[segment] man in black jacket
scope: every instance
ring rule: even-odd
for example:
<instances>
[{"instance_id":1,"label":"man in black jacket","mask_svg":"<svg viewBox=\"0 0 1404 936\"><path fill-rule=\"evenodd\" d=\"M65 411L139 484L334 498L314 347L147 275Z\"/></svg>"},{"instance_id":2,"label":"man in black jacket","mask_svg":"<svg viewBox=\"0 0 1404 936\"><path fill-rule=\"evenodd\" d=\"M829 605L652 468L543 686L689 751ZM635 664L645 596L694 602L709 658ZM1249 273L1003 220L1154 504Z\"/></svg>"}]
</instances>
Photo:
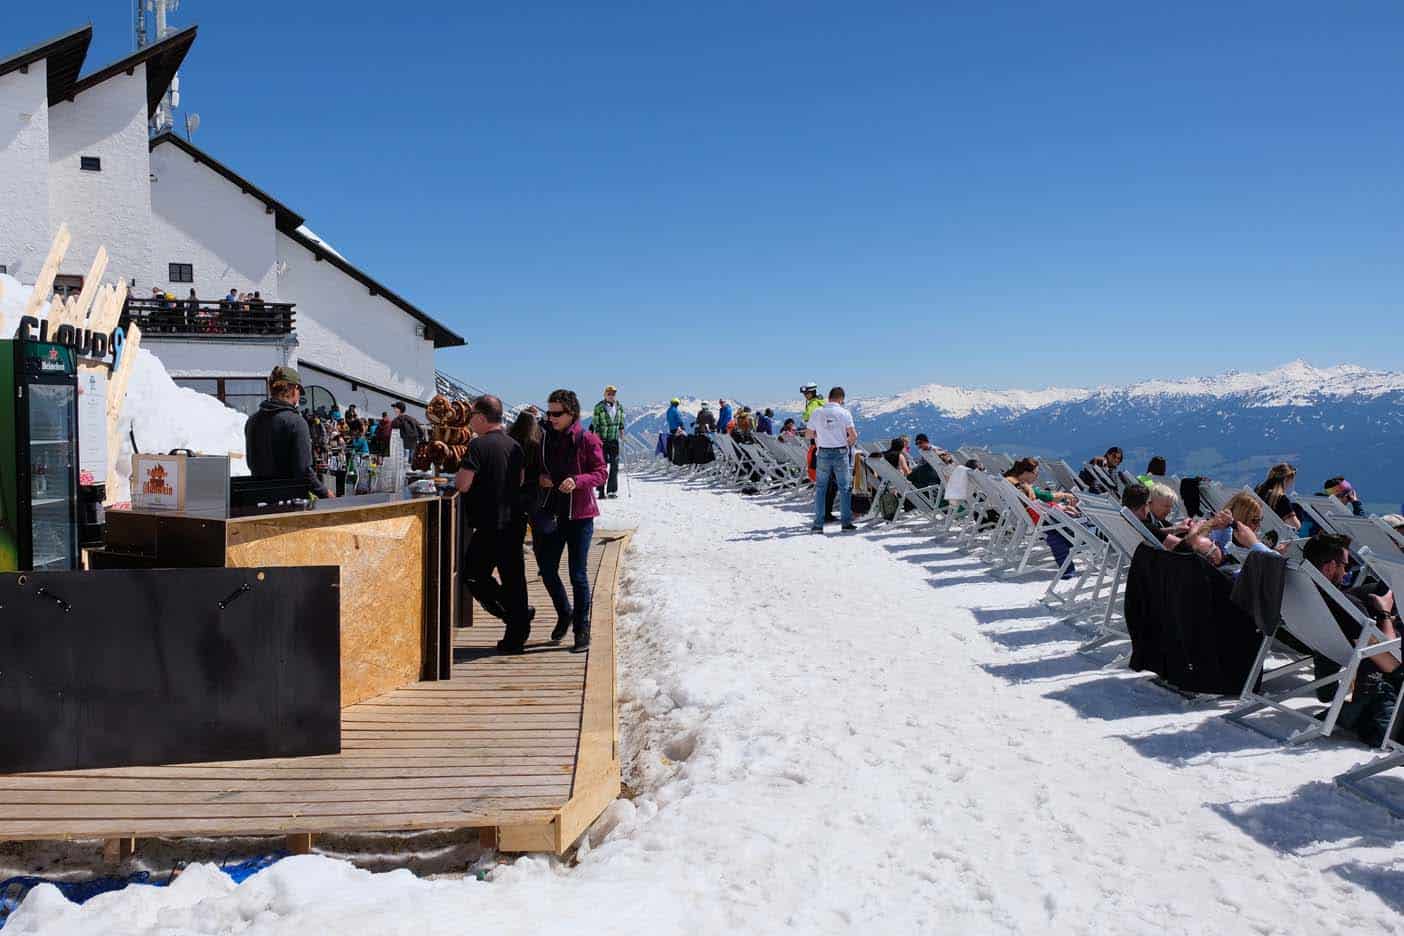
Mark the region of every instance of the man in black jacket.
<instances>
[{"instance_id":1,"label":"man in black jacket","mask_svg":"<svg viewBox=\"0 0 1404 936\"><path fill-rule=\"evenodd\" d=\"M279 366L274 368L269 378L270 396L246 422L245 431L247 461L253 477L260 479L292 479L305 480L309 491L321 499L334 497L317 475L313 465L311 437L306 421L298 410L302 389L298 372L291 367Z\"/></svg>"}]
</instances>

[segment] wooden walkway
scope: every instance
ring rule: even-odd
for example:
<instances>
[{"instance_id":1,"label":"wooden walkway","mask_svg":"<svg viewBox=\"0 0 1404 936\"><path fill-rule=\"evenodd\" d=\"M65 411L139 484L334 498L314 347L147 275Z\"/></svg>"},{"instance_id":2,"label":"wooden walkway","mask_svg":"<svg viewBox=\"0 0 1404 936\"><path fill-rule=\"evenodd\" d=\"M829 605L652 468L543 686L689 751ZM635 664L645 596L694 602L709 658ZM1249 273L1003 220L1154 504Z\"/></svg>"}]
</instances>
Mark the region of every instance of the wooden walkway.
<instances>
[{"instance_id":1,"label":"wooden walkway","mask_svg":"<svg viewBox=\"0 0 1404 936\"><path fill-rule=\"evenodd\" d=\"M593 599L591 652L570 654L570 636L559 647L545 644L555 617L528 550L530 600L539 611L525 655L498 656L493 646L502 635L502 624L479 610L473 627L457 630L452 679L414 684L344 709L342 753L328 756L0 776L0 840L102 838L129 848L142 837L279 834L306 848L317 833L475 828L504 851L565 851L620 792L615 676L614 603L618 572L628 534L602 533L596 537L590 558Z\"/></svg>"}]
</instances>

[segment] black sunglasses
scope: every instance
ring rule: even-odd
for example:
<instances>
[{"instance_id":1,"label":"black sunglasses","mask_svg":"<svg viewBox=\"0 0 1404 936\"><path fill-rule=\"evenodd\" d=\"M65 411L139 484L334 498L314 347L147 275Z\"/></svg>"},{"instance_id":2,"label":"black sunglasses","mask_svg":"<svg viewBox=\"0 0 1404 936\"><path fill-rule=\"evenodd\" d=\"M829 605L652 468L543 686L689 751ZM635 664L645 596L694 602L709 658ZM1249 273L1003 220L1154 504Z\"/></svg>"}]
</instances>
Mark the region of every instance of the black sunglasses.
<instances>
[{"instance_id":1,"label":"black sunglasses","mask_svg":"<svg viewBox=\"0 0 1404 936\"><path fill-rule=\"evenodd\" d=\"M548 410L546 415L551 418L558 418L567 415L567 411L561 410Z\"/></svg>"}]
</instances>

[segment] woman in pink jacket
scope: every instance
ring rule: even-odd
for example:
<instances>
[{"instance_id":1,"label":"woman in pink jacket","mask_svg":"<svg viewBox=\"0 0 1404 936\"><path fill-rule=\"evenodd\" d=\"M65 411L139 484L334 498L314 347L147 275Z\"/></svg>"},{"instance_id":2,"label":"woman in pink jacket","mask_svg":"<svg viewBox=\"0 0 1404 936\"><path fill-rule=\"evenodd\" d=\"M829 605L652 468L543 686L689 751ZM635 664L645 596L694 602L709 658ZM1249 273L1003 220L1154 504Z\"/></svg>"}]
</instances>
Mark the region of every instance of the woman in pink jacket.
<instances>
[{"instance_id":1,"label":"woman in pink jacket","mask_svg":"<svg viewBox=\"0 0 1404 936\"><path fill-rule=\"evenodd\" d=\"M579 422L580 404L574 391L558 389L549 394L544 437L544 469L539 481L543 499L535 517L547 520L533 524L533 549L543 583L551 597L558 619L550 639L558 643L574 624L574 652L587 651L590 640L591 591L588 576L588 556L593 534L593 519L599 515L594 492L607 481L608 470L599 436L584 431ZM558 571L562 553L566 551L573 596L568 596Z\"/></svg>"}]
</instances>

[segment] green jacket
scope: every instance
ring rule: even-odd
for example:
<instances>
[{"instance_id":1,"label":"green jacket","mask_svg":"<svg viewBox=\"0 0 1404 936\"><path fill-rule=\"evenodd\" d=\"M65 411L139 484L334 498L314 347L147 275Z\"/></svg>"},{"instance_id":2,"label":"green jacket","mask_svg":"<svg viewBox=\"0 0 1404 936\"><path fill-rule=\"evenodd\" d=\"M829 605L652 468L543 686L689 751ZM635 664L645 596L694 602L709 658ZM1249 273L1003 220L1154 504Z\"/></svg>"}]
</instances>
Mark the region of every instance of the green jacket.
<instances>
[{"instance_id":1,"label":"green jacket","mask_svg":"<svg viewBox=\"0 0 1404 936\"><path fill-rule=\"evenodd\" d=\"M803 408L802 416L803 422L807 424L814 413L825 405L825 401L818 396L806 402Z\"/></svg>"},{"instance_id":2,"label":"green jacket","mask_svg":"<svg viewBox=\"0 0 1404 936\"><path fill-rule=\"evenodd\" d=\"M605 400L601 400L594 407L590 429L604 441L619 441L625 424L624 411L622 405L616 402L615 407L615 415L612 420L609 415Z\"/></svg>"}]
</instances>

